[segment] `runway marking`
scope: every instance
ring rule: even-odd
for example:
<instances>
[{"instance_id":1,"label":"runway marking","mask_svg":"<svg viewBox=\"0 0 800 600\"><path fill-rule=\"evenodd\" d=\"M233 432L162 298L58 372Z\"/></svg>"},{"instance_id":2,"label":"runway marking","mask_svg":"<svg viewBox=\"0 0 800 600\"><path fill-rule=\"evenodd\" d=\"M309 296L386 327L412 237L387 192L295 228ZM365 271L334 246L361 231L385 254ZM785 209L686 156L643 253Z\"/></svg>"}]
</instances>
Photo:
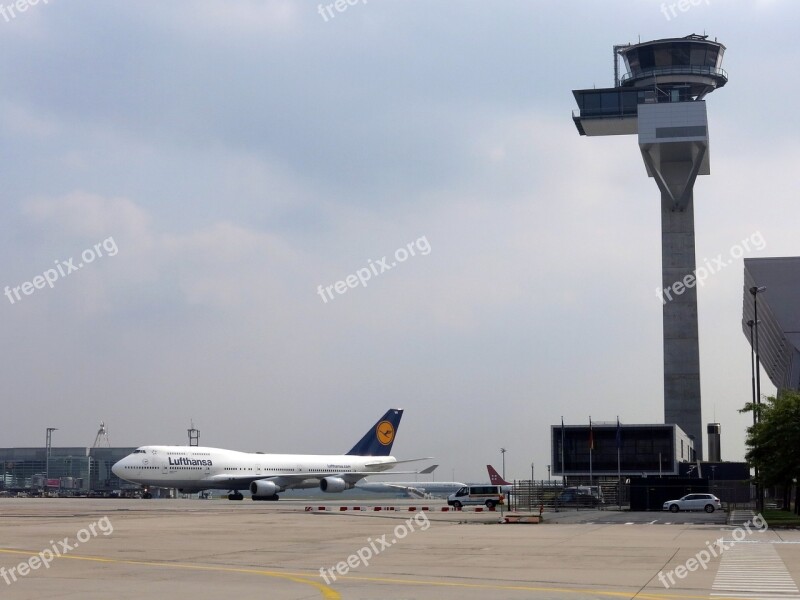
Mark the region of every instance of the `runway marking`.
<instances>
[{"instance_id":1,"label":"runway marking","mask_svg":"<svg viewBox=\"0 0 800 600\"><path fill-rule=\"evenodd\" d=\"M719 568L712 587L712 598L722 596L753 599L779 598L787 600L800 600L800 591L773 544L754 544L738 546L738 543L722 556Z\"/></svg>"},{"instance_id":2,"label":"runway marking","mask_svg":"<svg viewBox=\"0 0 800 600\"><path fill-rule=\"evenodd\" d=\"M341 595L333 589L308 577L316 577L307 574L285 573L264 570L228 567L221 567L150 561L142 561L71 555L61 555L59 559L79 560L84 561L155 567L163 567L179 569L251 574L283 579L311 586L317 589L325 600L341 600ZM39 552L34 552L4 549L0 549L0 553L30 556L39 556Z\"/></svg>"}]
</instances>

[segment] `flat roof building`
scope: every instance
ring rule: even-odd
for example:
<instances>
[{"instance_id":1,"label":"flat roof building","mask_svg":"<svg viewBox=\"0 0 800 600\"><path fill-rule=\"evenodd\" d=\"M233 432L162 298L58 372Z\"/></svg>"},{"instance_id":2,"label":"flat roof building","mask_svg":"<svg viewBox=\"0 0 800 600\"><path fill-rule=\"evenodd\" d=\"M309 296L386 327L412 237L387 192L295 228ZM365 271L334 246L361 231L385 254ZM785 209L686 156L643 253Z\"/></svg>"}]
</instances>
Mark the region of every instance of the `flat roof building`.
<instances>
[{"instance_id":1,"label":"flat roof building","mask_svg":"<svg viewBox=\"0 0 800 600\"><path fill-rule=\"evenodd\" d=\"M630 476L679 475L681 463L695 462L697 458L693 440L676 424L632 424L594 423L590 425L551 425L551 460L553 474L561 476L587 476L604 477L621 475Z\"/></svg>"}]
</instances>

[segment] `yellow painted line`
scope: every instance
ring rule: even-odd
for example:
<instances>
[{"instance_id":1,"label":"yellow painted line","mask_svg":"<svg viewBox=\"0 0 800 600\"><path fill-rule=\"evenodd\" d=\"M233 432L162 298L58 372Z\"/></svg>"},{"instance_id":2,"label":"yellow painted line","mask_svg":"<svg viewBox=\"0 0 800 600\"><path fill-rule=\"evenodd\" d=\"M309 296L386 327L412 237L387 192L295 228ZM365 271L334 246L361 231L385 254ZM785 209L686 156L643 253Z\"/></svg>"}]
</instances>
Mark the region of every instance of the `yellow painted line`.
<instances>
[{"instance_id":1,"label":"yellow painted line","mask_svg":"<svg viewBox=\"0 0 800 600\"><path fill-rule=\"evenodd\" d=\"M631 598L631 592L618 592L593 589L545 587L534 586L467 583L401 579L367 577L347 575L338 579L342 581L358 581L382 583L427 586L451 587L513 591L541 592L594 595L598 596ZM709 595L686 595L666 593L652 593L647 592L635 594L635 599L658 600L709 600ZM741 600L741 598L730 598L714 596L714 600Z\"/></svg>"},{"instance_id":2,"label":"yellow painted line","mask_svg":"<svg viewBox=\"0 0 800 600\"><path fill-rule=\"evenodd\" d=\"M631 592L619 592L594 589L548 587L534 586L472 583L369 577L347 575L338 577L338 581L368 582L412 586L445 587L502 591L544 592L564 594L579 594L619 598L631 598ZM235 573L251 574L284 579L298 583L312 586L319 590L325 600L341 600L341 595L333 589L314 580L317 574L268 571L264 570L228 567L221 567L151 561L142 561L71 555L61 555L60 559L66 559L118 564ZM709 600L709 595L690 595L666 593L639 593L634 596L638 600ZM0 553L30 556L39 556L37 552L0 549ZM714 600L742 600L739 598L728 598L715 595Z\"/></svg>"},{"instance_id":3,"label":"yellow painted line","mask_svg":"<svg viewBox=\"0 0 800 600\"><path fill-rule=\"evenodd\" d=\"M319 590L325 600L341 600L341 594L329 587L309 578L308 574L285 573L272 571L241 568L208 566L150 561L141 561L70 555L63 555L57 558L65 559L140 566L173 568L178 569L250 574L285 579L297 583L309 585ZM0 553L30 556L39 556L39 552L20 551L16 550L0 549Z\"/></svg>"}]
</instances>

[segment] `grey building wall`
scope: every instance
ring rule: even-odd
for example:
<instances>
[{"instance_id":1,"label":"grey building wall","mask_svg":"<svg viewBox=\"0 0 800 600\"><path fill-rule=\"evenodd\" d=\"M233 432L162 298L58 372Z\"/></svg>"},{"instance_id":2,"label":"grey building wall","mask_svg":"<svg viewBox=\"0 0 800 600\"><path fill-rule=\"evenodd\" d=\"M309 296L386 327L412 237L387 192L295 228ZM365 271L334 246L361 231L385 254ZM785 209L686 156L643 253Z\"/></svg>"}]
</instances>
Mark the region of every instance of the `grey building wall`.
<instances>
[{"instance_id":1,"label":"grey building wall","mask_svg":"<svg viewBox=\"0 0 800 600\"><path fill-rule=\"evenodd\" d=\"M774 257L770 258L744 258L743 317L742 321L743 333L750 343L750 329L746 322L754 319L755 309L753 295L748 291L751 287L766 286L767 290L758 295L759 337L759 351L762 365L771 382L779 389L800 390L800 257Z\"/></svg>"}]
</instances>

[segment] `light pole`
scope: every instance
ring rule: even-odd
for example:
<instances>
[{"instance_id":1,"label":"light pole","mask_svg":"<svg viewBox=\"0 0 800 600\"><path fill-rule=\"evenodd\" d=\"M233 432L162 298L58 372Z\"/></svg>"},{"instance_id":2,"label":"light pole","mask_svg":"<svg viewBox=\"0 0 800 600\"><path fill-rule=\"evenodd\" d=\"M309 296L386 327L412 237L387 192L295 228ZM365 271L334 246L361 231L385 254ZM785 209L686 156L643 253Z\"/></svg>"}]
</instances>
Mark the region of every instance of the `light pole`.
<instances>
[{"instance_id":1,"label":"light pole","mask_svg":"<svg viewBox=\"0 0 800 600\"><path fill-rule=\"evenodd\" d=\"M751 387L752 399L753 425L755 428L757 421L757 410L756 406L757 402L756 387L756 371L755 352L754 331L755 321L751 319L746 322L750 329L751 353ZM758 483L759 475L759 470L757 465L754 469L754 474L756 482L756 496L758 499L759 487Z\"/></svg>"},{"instance_id":2,"label":"light pole","mask_svg":"<svg viewBox=\"0 0 800 600\"><path fill-rule=\"evenodd\" d=\"M49 427L46 430L46 471L45 476L46 478L44 487L47 488L49 480L49 462L51 451L52 432L58 430L57 428Z\"/></svg>"},{"instance_id":3,"label":"light pole","mask_svg":"<svg viewBox=\"0 0 800 600\"><path fill-rule=\"evenodd\" d=\"M532 460L531 465L531 482L535 481L534 480L534 463Z\"/></svg>"},{"instance_id":4,"label":"light pole","mask_svg":"<svg viewBox=\"0 0 800 600\"><path fill-rule=\"evenodd\" d=\"M749 289L754 299L754 319L755 341L755 351L756 365L755 369L756 373L756 405L758 406L753 408L760 408L761 399L760 388L760 364L759 341L759 335L758 331L759 327L757 300L757 295L764 292L767 288L764 286L754 286ZM757 420L760 420L760 415L757 415Z\"/></svg>"},{"instance_id":5,"label":"light pole","mask_svg":"<svg viewBox=\"0 0 800 600\"><path fill-rule=\"evenodd\" d=\"M756 395L755 354L754 329L755 321L751 319L746 322L750 330L751 352L751 385L752 393L753 415L753 425L755 426L757 421L756 408L756 401L757 397Z\"/></svg>"},{"instance_id":6,"label":"light pole","mask_svg":"<svg viewBox=\"0 0 800 600\"><path fill-rule=\"evenodd\" d=\"M551 469L551 465L548 464L547 466L548 476L548 482L550 481L551 475L550 476Z\"/></svg>"},{"instance_id":7,"label":"light pole","mask_svg":"<svg viewBox=\"0 0 800 600\"><path fill-rule=\"evenodd\" d=\"M759 343L758 328L759 322L758 317L757 298L759 293L763 293L767 288L764 286L754 286L749 289L754 299L754 319L755 341L755 350L756 392L756 400L754 408L756 422L760 421L760 405L761 401L760 384L760 362ZM759 482L756 482L757 498L757 509L759 513L763 513L763 490Z\"/></svg>"},{"instance_id":8,"label":"light pole","mask_svg":"<svg viewBox=\"0 0 800 600\"><path fill-rule=\"evenodd\" d=\"M502 460L502 476L504 480L505 478L505 457L506 449L501 447L500 452L501 450Z\"/></svg>"}]
</instances>

